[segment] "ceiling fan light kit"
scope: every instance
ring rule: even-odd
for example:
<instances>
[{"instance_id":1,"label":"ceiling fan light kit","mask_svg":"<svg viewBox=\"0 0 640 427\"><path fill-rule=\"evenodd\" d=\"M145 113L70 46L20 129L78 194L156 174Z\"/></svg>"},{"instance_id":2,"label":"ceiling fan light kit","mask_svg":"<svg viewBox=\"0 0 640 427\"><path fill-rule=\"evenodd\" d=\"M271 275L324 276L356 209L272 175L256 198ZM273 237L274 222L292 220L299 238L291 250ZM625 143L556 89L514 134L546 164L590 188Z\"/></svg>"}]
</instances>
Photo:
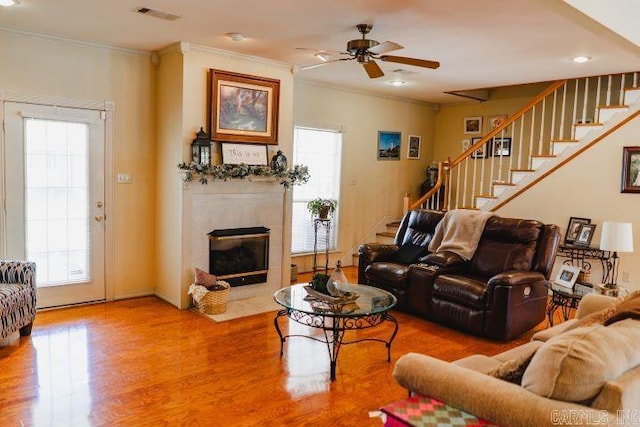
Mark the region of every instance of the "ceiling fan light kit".
<instances>
[{"instance_id":1,"label":"ceiling fan light kit","mask_svg":"<svg viewBox=\"0 0 640 427\"><path fill-rule=\"evenodd\" d=\"M366 36L370 31L374 27L370 24L358 24L356 27L361 34L363 38L347 41L347 52L339 52L339 54L349 56L341 58L330 60L325 56L320 56L326 51L320 51L314 55L324 62L299 68L302 70L313 68L333 62L350 60L354 60L363 67L370 78L378 78L384 76L384 73L374 59L378 59L384 62L391 62L420 67L434 69L439 67L439 62L391 55L383 55L381 54L397 50L403 49L403 46L394 42L388 41L381 43L375 40L367 39ZM403 82L398 85L405 84Z\"/></svg>"}]
</instances>

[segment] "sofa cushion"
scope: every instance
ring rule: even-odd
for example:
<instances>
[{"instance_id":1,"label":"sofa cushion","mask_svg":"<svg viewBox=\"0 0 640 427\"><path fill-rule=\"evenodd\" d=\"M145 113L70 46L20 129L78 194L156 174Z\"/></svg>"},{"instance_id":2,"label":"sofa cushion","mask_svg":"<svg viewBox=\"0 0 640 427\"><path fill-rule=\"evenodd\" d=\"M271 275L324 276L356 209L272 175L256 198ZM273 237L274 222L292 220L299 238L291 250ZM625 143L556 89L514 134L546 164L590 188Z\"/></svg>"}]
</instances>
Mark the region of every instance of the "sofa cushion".
<instances>
[{"instance_id":1,"label":"sofa cushion","mask_svg":"<svg viewBox=\"0 0 640 427\"><path fill-rule=\"evenodd\" d=\"M614 380L626 371L640 364L640 321L627 319L608 326L596 325L574 329L557 336L544 343L536 353L524 374L521 384L524 388L540 396L570 402L586 402L596 397L606 382Z\"/></svg>"},{"instance_id":2,"label":"sofa cushion","mask_svg":"<svg viewBox=\"0 0 640 427\"><path fill-rule=\"evenodd\" d=\"M481 239L472 261L471 272L479 276L489 277L508 270L521 270L526 271L531 270L534 260L536 249L543 224L537 221L503 218L495 216L488 219Z\"/></svg>"},{"instance_id":3,"label":"sofa cushion","mask_svg":"<svg viewBox=\"0 0 640 427\"><path fill-rule=\"evenodd\" d=\"M409 264L416 262L419 258L427 252L427 248L422 246L411 243L404 243L393 256L393 260L398 263Z\"/></svg>"},{"instance_id":4,"label":"sofa cushion","mask_svg":"<svg viewBox=\"0 0 640 427\"><path fill-rule=\"evenodd\" d=\"M438 211L424 210L413 210L408 213L409 217L407 221L403 221L396 237L396 243L399 247L406 243L410 243L427 248L433 237L436 226L440 221L444 214Z\"/></svg>"},{"instance_id":5,"label":"sofa cushion","mask_svg":"<svg viewBox=\"0 0 640 427\"><path fill-rule=\"evenodd\" d=\"M479 308L484 307L487 291L487 285L484 281L471 277L447 274L436 277L433 287L433 295L449 301L468 306Z\"/></svg>"},{"instance_id":6,"label":"sofa cushion","mask_svg":"<svg viewBox=\"0 0 640 427\"><path fill-rule=\"evenodd\" d=\"M408 266L391 262L377 262L368 266L365 271L366 278L369 283L381 283L399 289L407 289L407 279L409 268Z\"/></svg>"}]
</instances>

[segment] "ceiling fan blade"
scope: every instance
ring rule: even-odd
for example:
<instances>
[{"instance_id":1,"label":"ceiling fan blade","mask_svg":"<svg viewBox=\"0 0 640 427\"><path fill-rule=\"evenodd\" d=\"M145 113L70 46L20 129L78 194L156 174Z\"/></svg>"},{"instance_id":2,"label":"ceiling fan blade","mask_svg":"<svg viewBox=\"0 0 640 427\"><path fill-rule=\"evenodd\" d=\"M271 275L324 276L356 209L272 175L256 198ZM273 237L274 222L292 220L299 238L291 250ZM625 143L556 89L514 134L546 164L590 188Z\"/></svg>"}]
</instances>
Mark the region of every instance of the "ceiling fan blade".
<instances>
[{"instance_id":1,"label":"ceiling fan blade","mask_svg":"<svg viewBox=\"0 0 640 427\"><path fill-rule=\"evenodd\" d=\"M382 61L398 63L415 66L423 67L427 68L436 69L440 66L440 63L436 61L432 61L412 58L398 56L388 55L384 55L379 58Z\"/></svg>"},{"instance_id":2,"label":"ceiling fan blade","mask_svg":"<svg viewBox=\"0 0 640 427\"><path fill-rule=\"evenodd\" d=\"M306 66L300 67L300 70L305 70L315 68L321 66L323 66L327 64L335 62L351 60L355 58L339 58L341 59L330 60L325 62L321 62L319 63Z\"/></svg>"},{"instance_id":3,"label":"ceiling fan blade","mask_svg":"<svg viewBox=\"0 0 640 427\"><path fill-rule=\"evenodd\" d=\"M369 52L376 54L381 54L405 48L403 46L391 41L386 41L384 42L379 44L369 49Z\"/></svg>"},{"instance_id":4,"label":"ceiling fan blade","mask_svg":"<svg viewBox=\"0 0 640 427\"><path fill-rule=\"evenodd\" d=\"M365 70L370 78L378 78L384 76L383 72L376 62L372 60L367 61L369 62L362 63L363 66Z\"/></svg>"}]
</instances>

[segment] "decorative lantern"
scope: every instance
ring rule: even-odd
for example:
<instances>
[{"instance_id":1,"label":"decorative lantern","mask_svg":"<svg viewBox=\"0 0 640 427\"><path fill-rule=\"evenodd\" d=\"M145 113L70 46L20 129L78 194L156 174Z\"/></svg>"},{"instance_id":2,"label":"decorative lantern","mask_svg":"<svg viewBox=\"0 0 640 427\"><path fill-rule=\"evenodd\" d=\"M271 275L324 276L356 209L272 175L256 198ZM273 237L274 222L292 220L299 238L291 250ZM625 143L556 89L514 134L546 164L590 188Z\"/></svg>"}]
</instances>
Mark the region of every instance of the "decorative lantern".
<instances>
[{"instance_id":1,"label":"decorative lantern","mask_svg":"<svg viewBox=\"0 0 640 427\"><path fill-rule=\"evenodd\" d=\"M283 154L281 150L278 150L276 154L272 157L271 164L271 168L274 173L280 173L284 172L287 168L287 159L285 155Z\"/></svg>"},{"instance_id":2,"label":"decorative lantern","mask_svg":"<svg viewBox=\"0 0 640 427\"><path fill-rule=\"evenodd\" d=\"M192 157L195 162L201 165L211 165L211 144L210 139L206 132L205 133L202 127L201 127L191 145L192 149Z\"/></svg>"}]
</instances>

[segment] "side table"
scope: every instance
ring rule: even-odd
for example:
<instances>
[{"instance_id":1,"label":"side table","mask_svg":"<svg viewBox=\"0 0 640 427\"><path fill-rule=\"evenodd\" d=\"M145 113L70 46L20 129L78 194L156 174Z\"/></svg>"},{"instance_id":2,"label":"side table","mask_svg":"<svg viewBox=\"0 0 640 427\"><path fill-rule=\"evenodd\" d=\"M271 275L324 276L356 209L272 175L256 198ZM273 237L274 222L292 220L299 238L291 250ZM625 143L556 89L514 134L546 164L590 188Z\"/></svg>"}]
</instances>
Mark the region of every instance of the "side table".
<instances>
[{"instance_id":1,"label":"side table","mask_svg":"<svg viewBox=\"0 0 640 427\"><path fill-rule=\"evenodd\" d=\"M570 311L577 308L580 301L584 294L571 289L556 285L548 281L547 286L552 293L547 310L547 315L550 326L554 325L553 317L556 311L560 309L562 313L564 321L569 320Z\"/></svg>"}]
</instances>

